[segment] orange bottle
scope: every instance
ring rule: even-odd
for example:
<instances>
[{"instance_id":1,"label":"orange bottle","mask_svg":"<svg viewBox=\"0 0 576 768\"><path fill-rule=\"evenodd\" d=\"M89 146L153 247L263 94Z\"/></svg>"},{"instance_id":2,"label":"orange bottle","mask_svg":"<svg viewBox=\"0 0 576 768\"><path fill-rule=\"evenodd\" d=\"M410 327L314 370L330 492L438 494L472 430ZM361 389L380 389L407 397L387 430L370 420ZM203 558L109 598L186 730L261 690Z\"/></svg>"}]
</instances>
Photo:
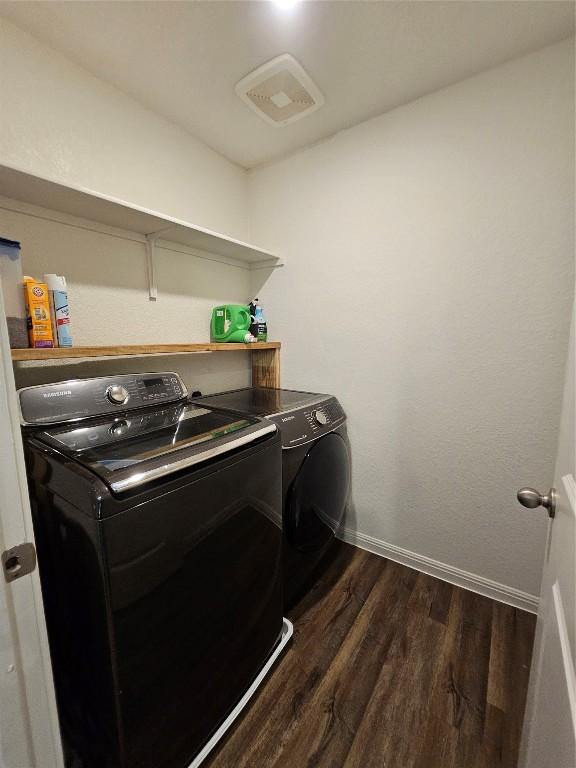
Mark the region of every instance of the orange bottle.
<instances>
[{"instance_id":1,"label":"orange bottle","mask_svg":"<svg viewBox=\"0 0 576 768\"><path fill-rule=\"evenodd\" d=\"M29 277L24 277L24 294L26 307L27 323L30 346L36 348L54 348L54 339L51 320L49 294L47 285Z\"/></svg>"}]
</instances>

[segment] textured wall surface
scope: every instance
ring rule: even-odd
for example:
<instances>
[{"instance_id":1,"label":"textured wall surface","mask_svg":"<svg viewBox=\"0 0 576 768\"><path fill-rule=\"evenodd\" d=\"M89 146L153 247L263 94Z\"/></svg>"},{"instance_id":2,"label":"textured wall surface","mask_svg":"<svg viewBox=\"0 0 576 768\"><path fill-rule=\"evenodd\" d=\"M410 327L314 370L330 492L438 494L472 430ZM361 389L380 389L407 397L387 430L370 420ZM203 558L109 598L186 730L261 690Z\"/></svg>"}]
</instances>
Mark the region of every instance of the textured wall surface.
<instances>
[{"instance_id":1,"label":"textured wall surface","mask_svg":"<svg viewBox=\"0 0 576 768\"><path fill-rule=\"evenodd\" d=\"M206 147L203 143L148 110L4 20L0 20L0 162L67 183L76 184L243 239L249 239L245 172ZM0 210L0 235L22 241L24 272L40 278L45 271L63 274L69 279L74 344L167 343L206 341L209 337L210 308L223 301L236 302L249 300L249 273L244 269L158 249L157 268L159 299L155 303L148 300L145 248L140 243ZM214 355L147 358L72 365L20 366L16 377L19 385L79 375L104 375L113 371L177 369L191 387L213 391L249 383L248 355L238 354L229 359Z\"/></svg>"},{"instance_id":2,"label":"textured wall surface","mask_svg":"<svg viewBox=\"0 0 576 768\"><path fill-rule=\"evenodd\" d=\"M547 488L552 479L573 285L574 230L573 49L571 42L558 44L463 82L339 134L325 142L251 174L253 235L285 254L288 266L271 278L260 296L268 310L272 336L283 337L283 385L337 393L348 413L353 452L355 519L350 522L361 533L535 595L539 593L546 515L526 511L515 502L515 489L527 484Z\"/></svg>"},{"instance_id":3,"label":"textured wall surface","mask_svg":"<svg viewBox=\"0 0 576 768\"><path fill-rule=\"evenodd\" d=\"M105 83L5 20L0 20L0 162L65 183L77 184L241 239L249 239L245 173L192 136L144 107L115 88Z\"/></svg>"}]
</instances>

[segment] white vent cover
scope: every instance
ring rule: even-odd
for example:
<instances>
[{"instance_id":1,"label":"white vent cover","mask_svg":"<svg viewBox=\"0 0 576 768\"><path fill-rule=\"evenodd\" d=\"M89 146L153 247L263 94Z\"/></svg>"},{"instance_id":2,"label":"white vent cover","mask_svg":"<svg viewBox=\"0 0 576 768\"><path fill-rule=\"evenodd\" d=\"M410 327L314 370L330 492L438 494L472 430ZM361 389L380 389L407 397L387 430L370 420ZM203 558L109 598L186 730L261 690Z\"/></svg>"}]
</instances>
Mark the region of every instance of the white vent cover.
<instances>
[{"instance_id":1,"label":"white vent cover","mask_svg":"<svg viewBox=\"0 0 576 768\"><path fill-rule=\"evenodd\" d=\"M237 83L235 91L245 103L265 121L277 127L286 125L313 113L325 103L323 95L299 63L289 54L283 54L258 68Z\"/></svg>"}]
</instances>

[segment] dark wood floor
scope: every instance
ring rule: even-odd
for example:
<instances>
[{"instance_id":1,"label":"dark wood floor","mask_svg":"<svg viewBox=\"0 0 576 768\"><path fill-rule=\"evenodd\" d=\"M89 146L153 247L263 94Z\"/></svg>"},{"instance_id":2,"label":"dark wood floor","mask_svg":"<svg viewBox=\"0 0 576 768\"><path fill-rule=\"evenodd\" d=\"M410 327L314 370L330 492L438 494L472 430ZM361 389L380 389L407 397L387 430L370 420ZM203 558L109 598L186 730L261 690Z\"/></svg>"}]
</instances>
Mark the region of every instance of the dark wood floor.
<instances>
[{"instance_id":1,"label":"dark wood floor","mask_svg":"<svg viewBox=\"0 0 576 768\"><path fill-rule=\"evenodd\" d=\"M536 617L451 585L366 552L342 544L321 580L291 614L296 629L293 642L243 717L209 761L208 768L501 768L514 768L516 763Z\"/></svg>"}]
</instances>

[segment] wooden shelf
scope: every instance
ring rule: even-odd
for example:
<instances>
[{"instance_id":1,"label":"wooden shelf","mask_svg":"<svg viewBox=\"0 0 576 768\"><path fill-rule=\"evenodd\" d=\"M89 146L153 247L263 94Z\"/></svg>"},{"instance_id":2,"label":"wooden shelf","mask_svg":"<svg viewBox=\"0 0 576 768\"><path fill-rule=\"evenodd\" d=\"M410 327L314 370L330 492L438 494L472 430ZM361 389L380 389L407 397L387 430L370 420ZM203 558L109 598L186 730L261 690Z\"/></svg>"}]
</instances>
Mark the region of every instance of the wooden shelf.
<instances>
[{"instance_id":1,"label":"wooden shelf","mask_svg":"<svg viewBox=\"0 0 576 768\"><path fill-rule=\"evenodd\" d=\"M241 351L251 353L252 371L252 384L256 386L280 388L280 342L259 342L254 344L234 343L208 343L186 344L93 346L64 348L24 349L11 349L12 361L17 362L51 360L64 360L83 358L103 358L123 356L143 357L149 355L166 355L222 352L231 353Z\"/></svg>"},{"instance_id":2,"label":"wooden shelf","mask_svg":"<svg viewBox=\"0 0 576 768\"><path fill-rule=\"evenodd\" d=\"M104 357L129 356L140 356L166 354L177 354L215 352L249 351L254 352L280 349L280 342L259 342L254 344L234 343L206 343L184 344L140 345L94 346L59 348L35 348L11 349L13 361L23 361Z\"/></svg>"},{"instance_id":3,"label":"wooden shelf","mask_svg":"<svg viewBox=\"0 0 576 768\"><path fill-rule=\"evenodd\" d=\"M246 263L251 266L279 266L283 263L277 255L261 247L238 240L194 224L80 187L62 184L52 180L27 173L15 168L0 165L0 194L7 198L87 220L103 225L130 231L143 236L160 236L162 240L200 250L223 258Z\"/></svg>"}]
</instances>

